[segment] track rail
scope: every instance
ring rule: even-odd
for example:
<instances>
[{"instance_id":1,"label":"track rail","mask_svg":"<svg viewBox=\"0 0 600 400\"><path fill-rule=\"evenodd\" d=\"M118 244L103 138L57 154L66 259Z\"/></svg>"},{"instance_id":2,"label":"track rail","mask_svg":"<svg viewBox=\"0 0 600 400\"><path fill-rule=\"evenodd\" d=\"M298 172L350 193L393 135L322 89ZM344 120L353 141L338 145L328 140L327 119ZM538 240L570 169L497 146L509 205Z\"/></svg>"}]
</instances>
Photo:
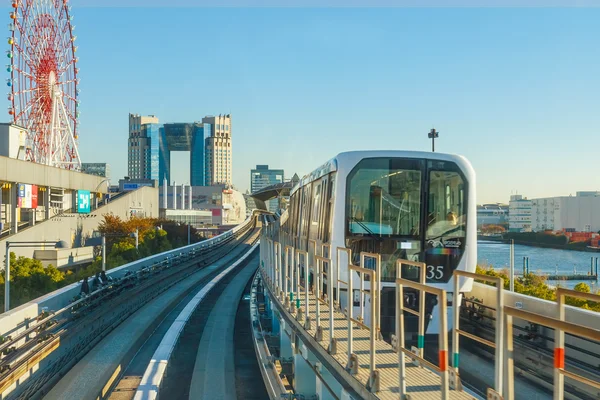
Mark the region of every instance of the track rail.
<instances>
[{"instance_id":1,"label":"track rail","mask_svg":"<svg viewBox=\"0 0 600 400\"><path fill-rule=\"evenodd\" d=\"M124 320L149 301L191 274L199 267L203 268L230 252L252 234L257 221L253 219L213 247L201 249L195 248L148 267L133 272L50 315L42 315L34 325L7 342L3 343L1 348L5 355L0 361L0 391L4 398L33 399L43 396L61 376L86 354L97 343ZM36 365L40 365L40 371L18 385L18 389L7 395L3 393Z\"/></svg>"},{"instance_id":2,"label":"track rail","mask_svg":"<svg viewBox=\"0 0 600 400\"><path fill-rule=\"evenodd\" d=\"M166 369L174 349L180 337L181 332L191 316L198 306L218 283L253 254L258 246L255 239L251 249L230 266L221 272L208 283L191 299L172 324L154 353L146 369L134 398L136 400L151 400L157 398Z\"/></svg>"}]
</instances>

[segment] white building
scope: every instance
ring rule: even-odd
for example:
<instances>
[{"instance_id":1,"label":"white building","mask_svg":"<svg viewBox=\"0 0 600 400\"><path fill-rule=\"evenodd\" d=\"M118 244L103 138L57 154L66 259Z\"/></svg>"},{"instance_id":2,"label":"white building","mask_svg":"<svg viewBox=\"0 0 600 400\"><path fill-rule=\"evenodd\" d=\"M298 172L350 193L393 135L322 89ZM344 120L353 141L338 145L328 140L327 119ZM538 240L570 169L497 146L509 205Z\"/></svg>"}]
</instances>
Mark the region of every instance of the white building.
<instances>
[{"instance_id":1,"label":"white building","mask_svg":"<svg viewBox=\"0 0 600 400\"><path fill-rule=\"evenodd\" d=\"M509 206L505 204L495 203L497 204L485 204L477 206L477 223L478 227L486 225L503 225L507 223L508 219L509 210Z\"/></svg>"},{"instance_id":2,"label":"white building","mask_svg":"<svg viewBox=\"0 0 600 400\"><path fill-rule=\"evenodd\" d=\"M202 121L204 125L206 141L205 146L205 185L209 186L219 184L231 184L232 180L232 134L231 115L225 115L203 117ZM210 126L210 132L207 131Z\"/></svg>"},{"instance_id":3,"label":"white building","mask_svg":"<svg viewBox=\"0 0 600 400\"><path fill-rule=\"evenodd\" d=\"M532 199L531 219L533 231L539 231L548 230L559 231L563 230L579 232L598 232L600 229L600 192L577 192L575 196L564 196L536 199Z\"/></svg>"},{"instance_id":4,"label":"white building","mask_svg":"<svg viewBox=\"0 0 600 400\"><path fill-rule=\"evenodd\" d=\"M600 192L590 191L592 192L577 192L575 196L562 196L533 199L529 200L520 195L513 195L509 204L509 231L515 232L538 231L550 230L555 231L594 232L600 231Z\"/></svg>"},{"instance_id":5,"label":"white building","mask_svg":"<svg viewBox=\"0 0 600 400\"><path fill-rule=\"evenodd\" d=\"M528 232L532 230L532 200L529 200L521 195L511 195L509 205L509 232Z\"/></svg>"}]
</instances>

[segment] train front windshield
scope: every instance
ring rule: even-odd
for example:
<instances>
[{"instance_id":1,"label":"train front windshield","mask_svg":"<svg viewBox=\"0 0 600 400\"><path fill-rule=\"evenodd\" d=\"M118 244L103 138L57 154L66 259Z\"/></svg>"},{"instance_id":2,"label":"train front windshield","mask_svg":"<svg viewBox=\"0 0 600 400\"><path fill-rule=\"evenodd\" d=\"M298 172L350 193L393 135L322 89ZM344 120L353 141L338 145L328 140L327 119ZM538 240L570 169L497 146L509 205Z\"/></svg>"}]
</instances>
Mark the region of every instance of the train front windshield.
<instances>
[{"instance_id":1,"label":"train front windshield","mask_svg":"<svg viewBox=\"0 0 600 400\"><path fill-rule=\"evenodd\" d=\"M352 249L354 257L353 263L358 264L360 251L380 253L382 258L382 281L395 281L395 264L397 259L424 261L427 266L426 274L428 282L447 282L462 258L465 246L467 207L466 203L468 186L464 176L456 164L446 161L398 158L373 158L362 160L347 177L346 210L346 246ZM406 266L403 270L403 276L409 279L417 279L419 273L415 268Z\"/></svg>"}]
</instances>

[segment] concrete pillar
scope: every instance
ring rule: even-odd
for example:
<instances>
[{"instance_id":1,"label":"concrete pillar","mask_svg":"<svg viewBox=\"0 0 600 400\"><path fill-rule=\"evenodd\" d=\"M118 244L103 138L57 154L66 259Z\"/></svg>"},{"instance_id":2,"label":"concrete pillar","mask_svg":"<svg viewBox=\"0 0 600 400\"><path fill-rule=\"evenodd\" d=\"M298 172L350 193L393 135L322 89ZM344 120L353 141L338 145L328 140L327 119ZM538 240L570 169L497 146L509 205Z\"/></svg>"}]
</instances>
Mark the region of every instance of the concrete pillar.
<instances>
[{"instance_id":1,"label":"concrete pillar","mask_svg":"<svg viewBox=\"0 0 600 400\"><path fill-rule=\"evenodd\" d=\"M316 382L317 378L314 371L304 358L301 352L294 355L294 369L295 373L294 386L297 394L303 395L308 397L313 396L317 393ZM308 351L303 349L302 352ZM303 347L302 343L299 347Z\"/></svg>"},{"instance_id":2,"label":"concrete pillar","mask_svg":"<svg viewBox=\"0 0 600 400\"><path fill-rule=\"evenodd\" d=\"M280 315L277 314L279 313L273 313L272 318L272 333L276 335L281 333L280 320Z\"/></svg>"},{"instance_id":3,"label":"concrete pillar","mask_svg":"<svg viewBox=\"0 0 600 400\"><path fill-rule=\"evenodd\" d=\"M181 186L181 209L184 210L186 209L185 198L186 198L185 193L185 189L186 187L183 183Z\"/></svg>"},{"instance_id":4,"label":"concrete pillar","mask_svg":"<svg viewBox=\"0 0 600 400\"><path fill-rule=\"evenodd\" d=\"M188 207L191 211L192 207L193 209L192 204L192 187L190 184L188 187Z\"/></svg>"},{"instance_id":5,"label":"concrete pillar","mask_svg":"<svg viewBox=\"0 0 600 400\"><path fill-rule=\"evenodd\" d=\"M177 209L177 187L175 181L173 184L173 209Z\"/></svg>"},{"instance_id":6,"label":"concrete pillar","mask_svg":"<svg viewBox=\"0 0 600 400\"><path fill-rule=\"evenodd\" d=\"M168 188L167 190L168 183L166 177L166 175L163 180L163 208L166 209L168 208Z\"/></svg>"},{"instance_id":7,"label":"concrete pillar","mask_svg":"<svg viewBox=\"0 0 600 400\"><path fill-rule=\"evenodd\" d=\"M44 196L45 216L45 220L51 219L50 218L50 187L46 187L45 195Z\"/></svg>"},{"instance_id":8,"label":"concrete pillar","mask_svg":"<svg viewBox=\"0 0 600 400\"><path fill-rule=\"evenodd\" d=\"M285 331L285 321L281 321L280 345L280 358L289 358L293 357L293 350L290 338Z\"/></svg>"},{"instance_id":9,"label":"concrete pillar","mask_svg":"<svg viewBox=\"0 0 600 400\"><path fill-rule=\"evenodd\" d=\"M337 398L343 398L342 395L343 387L333 376L325 366L321 366L320 369L321 378L323 379L332 390L335 393L336 397L334 397L323 383L322 383L320 378L317 378L317 394L320 400L335 400L337 396Z\"/></svg>"},{"instance_id":10,"label":"concrete pillar","mask_svg":"<svg viewBox=\"0 0 600 400\"><path fill-rule=\"evenodd\" d=\"M17 195L18 187L16 183L12 183L9 192L9 203L8 207L10 207L11 213L11 234L16 234L18 231L18 199Z\"/></svg>"}]
</instances>

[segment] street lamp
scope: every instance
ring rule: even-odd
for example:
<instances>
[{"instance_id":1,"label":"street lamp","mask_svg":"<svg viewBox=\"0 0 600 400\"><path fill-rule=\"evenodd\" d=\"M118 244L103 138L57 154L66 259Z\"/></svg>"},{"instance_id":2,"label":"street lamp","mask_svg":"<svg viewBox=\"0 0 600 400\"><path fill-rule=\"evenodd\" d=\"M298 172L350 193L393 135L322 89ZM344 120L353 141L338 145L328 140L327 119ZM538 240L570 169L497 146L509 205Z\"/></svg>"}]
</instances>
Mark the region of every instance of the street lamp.
<instances>
[{"instance_id":1,"label":"street lamp","mask_svg":"<svg viewBox=\"0 0 600 400\"><path fill-rule=\"evenodd\" d=\"M8 312L10 308L10 248L29 248L47 246L51 246L58 249L61 248L67 248L68 244L64 241L22 241L18 242L12 241L6 241L6 251L5 274L5 297L4 312Z\"/></svg>"},{"instance_id":2,"label":"street lamp","mask_svg":"<svg viewBox=\"0 0 600 400\"><path fill-rule=\"evenodd\" d=\"M128 234L102 234L101 240L102 256L102 271L106 272L106 237L125 237L129 236L130 237L135 238L135 246L137 251L139 244L139 232L137 228L136 231L132 233ZM96 244L97 246L97 241Z\"/></svg>"},{"instance_id":3,"label":"street lamp","mask_svg":"<svg viewBox=\"0 0 600 400\"><path fill-rule=\"evenodd\" d=\"M432 139L432 152L435 152L435 138L438 138L439 136L439 132L434 129L436 128L432 128L428 134L428 138L431 139Z\"/></svg>"}]
</instances>

